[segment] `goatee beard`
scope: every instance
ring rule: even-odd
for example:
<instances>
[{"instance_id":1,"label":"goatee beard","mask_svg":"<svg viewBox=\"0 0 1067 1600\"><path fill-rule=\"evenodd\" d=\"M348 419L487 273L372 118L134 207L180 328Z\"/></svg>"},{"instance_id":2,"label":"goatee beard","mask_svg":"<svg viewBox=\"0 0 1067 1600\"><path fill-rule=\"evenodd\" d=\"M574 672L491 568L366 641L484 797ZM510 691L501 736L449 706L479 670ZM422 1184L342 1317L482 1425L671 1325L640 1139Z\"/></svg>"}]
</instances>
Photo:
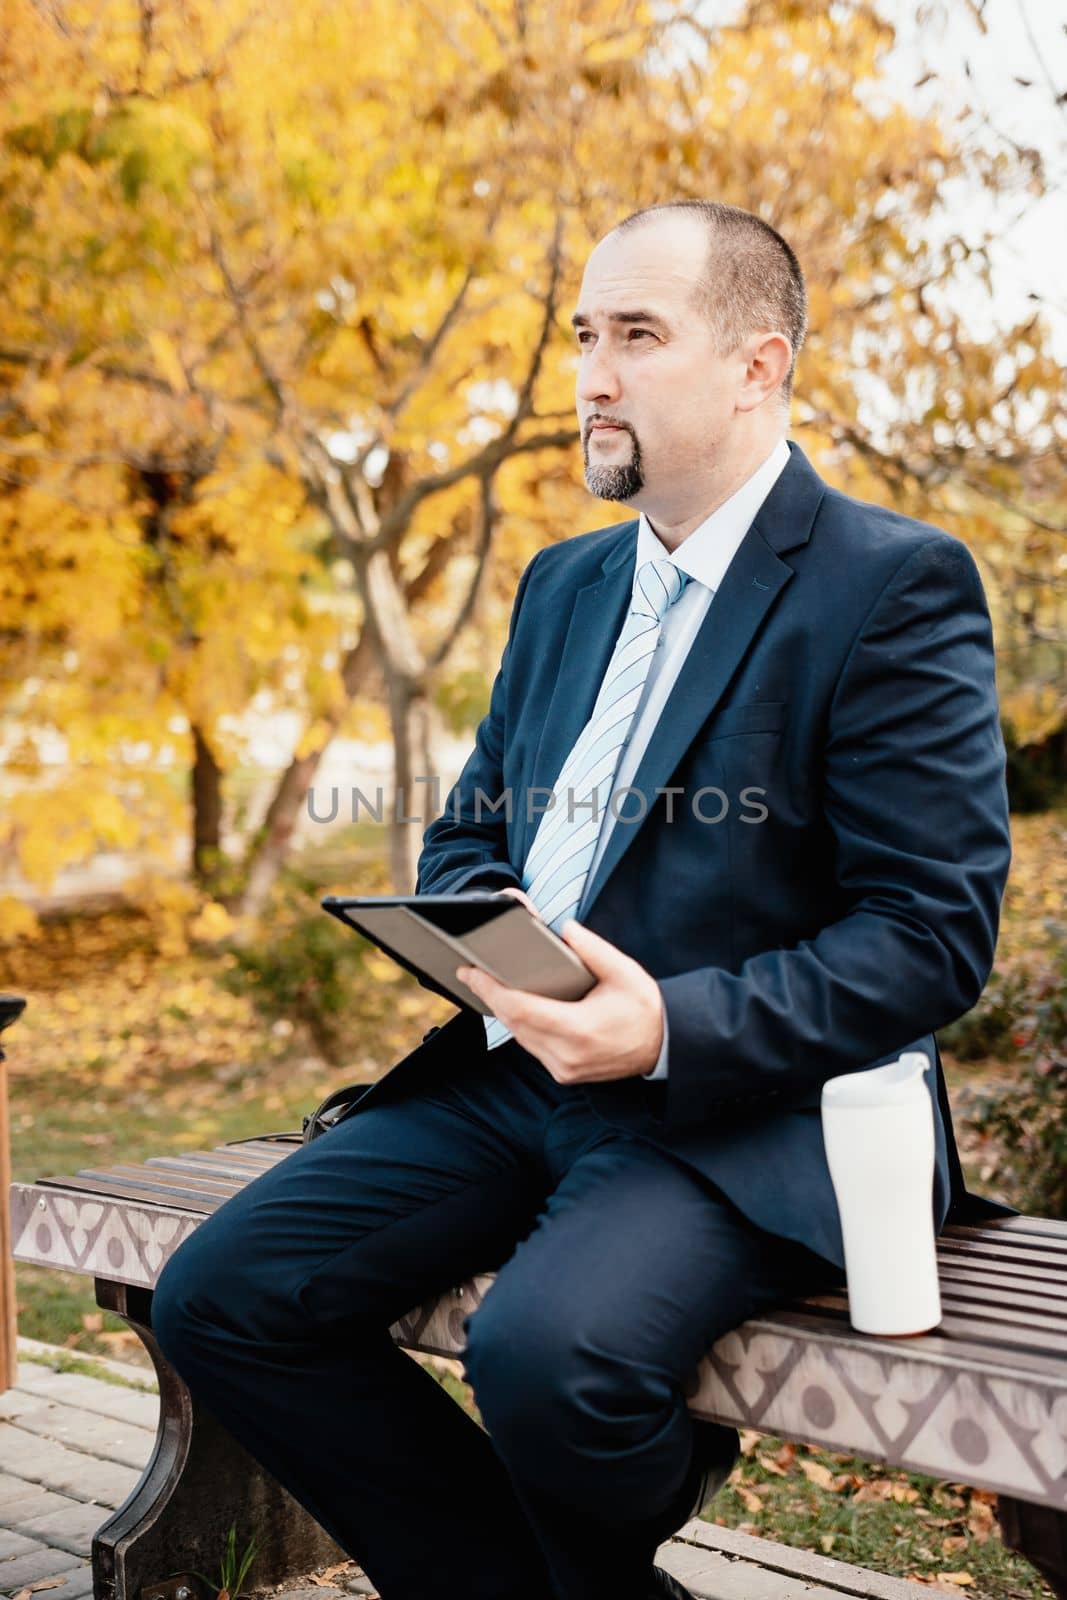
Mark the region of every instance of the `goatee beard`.
<instances>
[{"instance_id":1,"label":"goatee beard","mask_svg":"<svg viewBox=\"0 0 1067 1600\"><path fill-rule=\"evenodd\" d=\"M639 443L632 429L623 424L619 424L630 436L632 443L632 456L628 463L598 465L590 461L589 444L590 434L586 434L583 448L586 486L593 495L609 501L624 502L634 497L644 485L644 478Z\"/></svg>"}]
</instances>

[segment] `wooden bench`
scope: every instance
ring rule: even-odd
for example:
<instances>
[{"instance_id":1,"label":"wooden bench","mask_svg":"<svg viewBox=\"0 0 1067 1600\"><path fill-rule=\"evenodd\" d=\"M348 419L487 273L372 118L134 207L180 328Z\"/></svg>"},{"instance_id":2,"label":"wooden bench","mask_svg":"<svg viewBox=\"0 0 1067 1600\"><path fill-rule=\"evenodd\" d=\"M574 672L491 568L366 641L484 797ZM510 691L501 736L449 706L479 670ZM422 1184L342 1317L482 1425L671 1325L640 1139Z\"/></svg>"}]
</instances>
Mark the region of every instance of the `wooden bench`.
<instances>
[{"instance_id":1,"label":"wooden bench","mask_svg":"<svg viewBox=\"0 0 1067 1600\"><path fill-rule=\"evenodd\" d=\"M687 1389L688 1404L699 1415L996 1492L1004 1541L1030 1558L1061 1598L1067 1589L1067 1224L1013 1216L982 1228L952 1227L938 1241L944 1320L935 1333L904 1340L869 1337L851 1330L843 1295L804 1299L747 1323L711 1348ZM16 1259L94 1276L98 1304L124 1318L138 1332L157 1367L162 1409L154 1454L131 1498L98 1529L92 1548L96 1600L186 1600L191 1584L177 1574L212 1569L230 1524L258 1541L256 1586L282 1582L346 1557L320 1528L195 1402L161 1356L151 1333L151 1292L164 1263L207 1215L296 1146L266 1138L12 1185L12 1234ZM462 1353L462 1322L493 1280L486 1274L409 1313L391 1332L401 1346L453 1359ZM808 1576L851 1570L827 1559L806 1556ZM906 1589L882 1578L880 1595Z\"/></svg>"}]
</instances>

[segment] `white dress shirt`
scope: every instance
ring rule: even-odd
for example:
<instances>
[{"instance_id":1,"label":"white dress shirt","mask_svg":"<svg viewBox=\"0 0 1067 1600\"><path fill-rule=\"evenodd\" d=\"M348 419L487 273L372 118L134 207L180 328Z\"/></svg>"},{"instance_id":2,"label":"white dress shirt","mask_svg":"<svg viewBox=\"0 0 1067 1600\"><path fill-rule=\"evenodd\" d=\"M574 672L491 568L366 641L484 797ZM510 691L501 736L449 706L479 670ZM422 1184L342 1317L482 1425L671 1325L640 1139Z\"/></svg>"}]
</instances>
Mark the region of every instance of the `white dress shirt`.
<instances>
[{"instance_id":1,"label":"white dress shirt","mask_svg":"<svg viewBox=\"0 0 1067 1600\"><path fill-rule=\"evenodd\" d=\"M667 550L643 514L639 518L634 579L645 561L666 557L690 578L679 599L665 613L657 645L613 782L612 795L630 786L685 659L725 573L757 513L789 459L789 448L784 438L779 438L770 454L754 473L673 551ZM609 797L586 883L591 882L616 821ZM664 1009L662 1047L655 1067L643 1077L664 1080L668 1075L668 1028ZM620 803L624 821L629 809L624 798Z\"/></svg>"}]
</instances>

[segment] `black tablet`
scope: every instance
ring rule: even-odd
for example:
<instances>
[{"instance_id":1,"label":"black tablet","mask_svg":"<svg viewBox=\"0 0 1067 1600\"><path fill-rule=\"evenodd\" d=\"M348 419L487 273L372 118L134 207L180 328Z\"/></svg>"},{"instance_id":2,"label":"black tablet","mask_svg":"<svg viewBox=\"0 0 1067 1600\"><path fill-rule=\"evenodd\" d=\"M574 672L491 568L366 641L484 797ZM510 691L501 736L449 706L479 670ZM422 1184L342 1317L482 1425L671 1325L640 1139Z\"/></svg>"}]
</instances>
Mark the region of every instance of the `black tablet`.
<instances>
[{"instance_id":1,"label":"black tablet","mask_svg":"<svg viewBox=\"0 0 1067 1600\"><path fill-rule=\"evenodd\" d=\"M392 896L327 896L322 902L323 908L365 936L408 971L447 992L456 1002L491 1015L484 1003L454 975L458 965L478 965L503 984L561 1000L580 999L597 980L565 942L519 900L487 890L472 890L450 895Z\"/></svg>"}]
</instances>

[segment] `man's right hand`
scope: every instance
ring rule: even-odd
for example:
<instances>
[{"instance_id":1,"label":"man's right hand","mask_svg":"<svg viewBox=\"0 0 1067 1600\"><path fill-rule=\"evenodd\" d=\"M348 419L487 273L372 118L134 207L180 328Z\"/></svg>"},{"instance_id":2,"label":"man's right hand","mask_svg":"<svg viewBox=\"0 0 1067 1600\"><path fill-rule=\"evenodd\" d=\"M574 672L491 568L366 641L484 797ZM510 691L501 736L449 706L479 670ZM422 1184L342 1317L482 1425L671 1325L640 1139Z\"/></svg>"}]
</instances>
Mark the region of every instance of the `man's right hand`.
<instances>
[{"instance_id":1,"label":"man's right hand","mask_svg":"<svg viewBox=\"0 0 1067 1600\"><path fill-rule=\"evenodd\" d=\"M493 893L500 894L511 896L522 902L539 920L543 920L537 908L524 891L517 887L509 886Z\"/></svg>"}]
</instances>

